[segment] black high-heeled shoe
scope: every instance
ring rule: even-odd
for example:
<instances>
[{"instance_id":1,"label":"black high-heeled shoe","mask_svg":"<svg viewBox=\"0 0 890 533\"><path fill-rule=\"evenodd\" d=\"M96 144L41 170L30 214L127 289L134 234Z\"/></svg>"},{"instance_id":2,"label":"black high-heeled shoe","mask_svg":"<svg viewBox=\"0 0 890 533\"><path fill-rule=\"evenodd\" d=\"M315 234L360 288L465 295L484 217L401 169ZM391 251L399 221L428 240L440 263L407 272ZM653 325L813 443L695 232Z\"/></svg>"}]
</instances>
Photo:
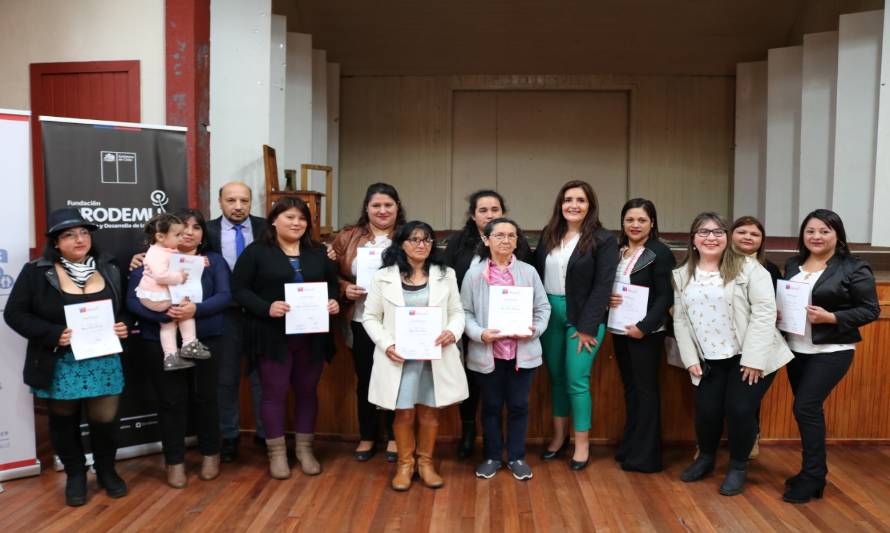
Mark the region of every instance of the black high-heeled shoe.
<instances>
[{"instance_id":1,"label":"black high-heeled shoe","mask_svg":"<svg viewBox=\"0 0 890 533\"><path fill-rule=\"evenodd\" d=\"M826 483L825 480L819 480L808 478L804 476L800 476L797 481L783 495L783 500L790 503L799 504L807 503L813 498L822 499Z\"/></svg>"},{"instance_id":2,"label":"black high-heeled shoe","mask_svg":"<svg viewBox=\"0 0 890 533\"><path fill-rule=\"evenodd\" d=\"M589 457L583 461L570 460L570 469L574 471L578 471L582 470L588 466L590 458Z\"/></svg>"},{"instance_id":3,"label":"black high-heeled shoe","mask_svg":"<svg viewBox=\"0 0 890 533\"><path fill-rule=\"evenodd\" d=\"M361 451L354 451L353 458L360 462L365 462L369 460L376 454L377 450L377 446L376 442L371 445L369 449Z\"/></svg>"},{"instance_id":4,"label":"black high-heeled shoe","mask_svg":"<svg viewBox=\"0 0 890 533\"><path fill-rule=\"evenodd\" d=\"M568 448L570 439L566 435L562 444L555 452L545 448L544 452L541 453L540 458L546 461L552 460L562 455L564 451Z\"/></svg>"}]
</instances>

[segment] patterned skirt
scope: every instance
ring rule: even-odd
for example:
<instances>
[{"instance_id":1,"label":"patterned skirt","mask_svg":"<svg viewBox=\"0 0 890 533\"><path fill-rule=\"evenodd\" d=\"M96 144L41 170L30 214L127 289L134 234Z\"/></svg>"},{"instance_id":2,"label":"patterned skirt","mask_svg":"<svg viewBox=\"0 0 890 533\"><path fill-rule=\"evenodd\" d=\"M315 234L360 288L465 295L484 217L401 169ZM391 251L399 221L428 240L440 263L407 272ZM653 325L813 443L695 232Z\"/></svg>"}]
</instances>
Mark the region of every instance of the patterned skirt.
<instances>
[{"instance_id":1,"label":"patterned skirt","mask_svg":"<svg viewBox=\"0 0 890 533\"><path fill-rule=\"evenodd\" d=\"M70 350L58 360L55 368L52 385L47 389L32 389L32 393L41 398L64 400L70 400L109 395L117 395L122 392L124 385L124 378L119 354L82 360L76 360Z\"/></svg>"}]
</instances>

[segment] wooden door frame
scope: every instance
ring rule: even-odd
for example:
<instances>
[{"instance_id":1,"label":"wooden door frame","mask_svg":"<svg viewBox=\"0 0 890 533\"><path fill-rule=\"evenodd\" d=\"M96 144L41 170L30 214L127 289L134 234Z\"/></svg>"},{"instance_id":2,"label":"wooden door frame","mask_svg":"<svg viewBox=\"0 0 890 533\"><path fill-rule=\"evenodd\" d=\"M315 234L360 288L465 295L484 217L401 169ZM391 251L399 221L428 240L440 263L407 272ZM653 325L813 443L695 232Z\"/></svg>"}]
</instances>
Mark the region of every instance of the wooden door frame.
<instances>
[{"instance_id":1,"label":"wooden door frame","mask_svg":"<svg viewBox=\"0 0 890 533\"><path fill-rule=\"evenodd\" d=\"M127 72L129 102L127 104L130 114L125 121L137 123L141 122L140 60L122 60L118 61L58 62L50 63L30 63L30 86L32 154L34 211L35 221L35 248L31 250L31 257L37 256L42 249L45 238L46 223L45 184L43 169L41 134L39 118L41 111L35 108L35 104L39 99L38 89L42 76L49 74L96 73L111 72ZM75 118L94 118L92 117L71 117Z\"/></svg>"}]
</instances>

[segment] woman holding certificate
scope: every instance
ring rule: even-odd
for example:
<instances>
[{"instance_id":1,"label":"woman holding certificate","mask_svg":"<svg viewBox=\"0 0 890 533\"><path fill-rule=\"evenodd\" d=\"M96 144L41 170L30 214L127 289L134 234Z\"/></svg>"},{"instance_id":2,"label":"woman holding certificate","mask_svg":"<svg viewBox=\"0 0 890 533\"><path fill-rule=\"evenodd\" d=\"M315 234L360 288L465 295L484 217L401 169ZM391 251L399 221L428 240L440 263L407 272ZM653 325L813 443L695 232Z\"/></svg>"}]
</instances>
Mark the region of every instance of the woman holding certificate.
<instances>
[{"instance_id":1,"label":"woman holding certificate","mask_svg":"<svg viewBox=\"0 0 890 533\"><path fill-rule=\"evenodd\" d=\"M168 371L163 357L156 357L152 368L152 378L158 398L158 411L168 484L174 488L184 488L188 482L185 467L185 445L190 397L193 401L196 415L193 421L197 434L202 461L199 477L203 480L212 480L218 476L220 460L220 437L217 395L219 357L215 355L209 358L193 360L191 367L182 371ZM136 294L144 272L144 266L131 271L127 298L128 309L139 318L142 338L160 355L161 324L182 320L194 319L196 338L214 354L221 353L224 325L224 312L231 301L229 268L221 255L208 250L206 224L202 213L194 209L187 209L175 215L183 224L183 231L177 247L179 254L200 260L206 265L200 276L199 294L172 306L163 313L147 308Z\"/></svg>"},{"instance_id":2,"label":"woman holding certificate","mask_svg":"<svg viewBox=\"0 0 890 533\"><path fill-rule=\"evenodd\" d=\"M827 470L823 404L835 386L842 380L852 363L856 343L862 340L859 328L877 319L880 313L873 272L869 265L849 252L843 221L836 213L822 208L807 214L800 227L797 255L790 258L785 264L785 282L780 282L780 289L792 290L797 285L804 289L804 298L788 298L781 311L780 329L792 330L784 324L790 315L797 313L803 315L804 329L795 333L785 333L795 358L788 366L788 376L794 396L793 411L799 427L803 449L801 471L786 481L785 502L804 503L814 497L821 498L826 482Z\"/></svg>"},{"instance_id":3,"label":"woman holding certificate","mask_svg":"<svg viewBox=\"0 0 890 533\"><path fill-rule=\"evenodd\" d=\"M552 309L547 329L541 339L545 360L552 382L553 438L541 457L546 460L555 458L568 443L567 417L572 416L575 441L575 449L570 465L573 470L585 469L589 461L589 432L591 425L591 399L589 383L592 364L604 338L606 313L613 284L619 255L616 238L600 224L596 194L587 182L574 180L563 185L556 198L550 220L542 232L539 244L535 251L535 265L541 276Z\"/></svg>"},{"instance_id":4,"label":"woman holding certificate","mask_svg":"<svg viewBox=\"0 0 890 533\"><path fill-rule=\"evenodd\" d=\"M482 236L486 226L489 222L506 214L507 208L503 198L498 192L491 190L478 190L468 197L467 219L463 229L449 238L443 257L445 264L454 269L457 277L458 286L462 288L465 275L471 267L482 262L479 252L483 240ZM462 427L462 434L457 453L458 457L463 459L472 455L476 434L476 416L479 400L479 387L468 374L469 397L459 405ZM527 262L531 260L531 250L525 237L520 233L517 242L513 243L516 257L521 261ZM468 350L466 337L464 340L464 351Z\"/></svg>"},{"instance_id":5,"label":"woman holding certificate","mask_svg":"<svg viewBox=\"0 0 890 533\"><path fill-rule=\"evenodd\" d=\"M85 220L77 208L64 208L52 212L48 218L47 243L42 257L25 265L10 293L3 316L10 327L28 340L23 380L38 398L46 398L49 411L49 434L54 450L63 464L67 477L65 491L66 505L78 506L86 504L87 477L80 427L82 408L86 411L97 480L111 498L119 498L127 493L126 484L115 471L117 417L119 397L125 384L119 354L121 348L119 340L127 337L128 325L118 320L122 302L121 275L112 257L101 253L93 244L92 234L98 227ZM112 344L115 352L107 351ZM98 325L98 331L89 325Z\"/></svg>"},{"instance_id":6,"label":"woman holding certificate","mask_svg":"<svg viewBox=\"0 0 890 533\"><path fill-rule=\"evenodd\" d=\"M231 284L233 296L247 311L247 345L252 361L258 368L262 387L261 415L265 429L271 477L282 480L290 477L284 433L285 405L288 389L292 385L295 397L296 456L304 474L315 475L321 473L321 467L314 455L312 448L317 410L317 387L325 361L333 357L334 347L328 326L328 316L339 312L336 266L326 255L325 248L311 240L311 218L308 206L299 199L286 198L276 202L268 214L266 230L260 239L250 244L239 257L235 266ZM295 293L314 295L319 288L325 289L321 307L309 305L309 300L286 299L287 286L296 289ZM292 319L302 324L316 323L319 333L286 334Z\"/></svg>"},{"instance_id":7,"label":"woman holding certificate","mask_svg":"<svg viewBox=\"0 0 890 533\"><path fill-rule=\"evenodd\" d=\"M442 487L443 481L433 466L433 454L438 427L439 409L464 400L468 395L466 378L455 341L463 334L465 320L454 272L435 257L435 242L432 228L424 222L410 221L397 231L392 243L383 255L383 268L374 275L365 304L364 326L375 347L368 401L385 409L395 410L394 430L398 456L397 469L391 483L394 490L403 491L410 488L415 466L424 484L431 488ZM418 429L415 435L415 416L418 420Z\"/></svg>"},{"instance_id":8,"label":"woman holding certificate","mask_svg":"<svg viewBox=\"0 0 890 533\"><path fill-rule=\"evenodd\" d=\"M506 218L497 218L486 224L479 252L482 261L469 268L461 289L461 298L466 316L465 334L469 337L466 365L481 392L484 451L484 461L476 470L476 477L488 479L494 476L503 464L502 408L506 405L508 413L507 428L508 468L517 480L532 479L532 470L525 461L525 444L528 421L528 400L535 369L542 364L542 348L539 338L546 328L550 314L550 306L542 283L534 267L517 259L514 254L522 234L515 222Z\"/></svg>"},{"instance_id":9,"label":"woman holding certificate","mask_svg":"<svg viewBox=\"0 0 890 533\"><path fill-rule=\"evenodd\" d=\"M768 272L755 260L740 254L728 244L728 225L716 213L702 213L695 218L690 229L686 260L673 273L674 299L674 331L683 363L697 387L695 428L700 452L692 464L681 473L683 482L698 481L713 471L716 453L725 423L728 430L730 457L729 469L719 489L720 494L730 496L742 493L746 479L748 458L758 429L757 414L762 400L778 370L793 358L790 351L776 328L776 307L773 284Z\"/></svg>"},{"instance_id":10,"label":"woman holding certificate","mask_svg":"<svg viewBox=\"0 0 890 533\"><path fill-rule=\"evenodd\" d=\"M659 240L656 208L651 201L639 197L628 201L621 210L622 231L619 243L621 247L615 281L615 288L609 301L610 309L609 328L613 335L613 344L625 393L626 420L622 439L615 456L623 470L651 473L662 470L661 452L660 401L658 383L658 371L663 347L669 308L674 304L670 276L676 262L670 249ZM625 299L630 294L635 300Z\"/></svg>"},{"instance_id":11,"label":"woman holding certificate","mask_svg":"<svg viewBox=\"0 0 890 533\"><path fill-rule=\"evenodd\" d=\"M379 437L378 424L381 412L368 401L368 391L373 360L374 344L368 336L362 324L365 300L372 275L380 268L383 251L391 244L393 235L405 222L405 215L396 189L387 183L373 183L366 191L361 215L355 225L348 227L337 233L332 244L339 266L340 288L345 300L342 316L350 321L353 360L356 377L357 412L361 439L353 455L357 461L368 461L376 452L376 444ZM396 461L395 442L392 427L392 412L388 411L386 417L387 448L385 453L388 462Z\"/></svg>"}]
</instances>

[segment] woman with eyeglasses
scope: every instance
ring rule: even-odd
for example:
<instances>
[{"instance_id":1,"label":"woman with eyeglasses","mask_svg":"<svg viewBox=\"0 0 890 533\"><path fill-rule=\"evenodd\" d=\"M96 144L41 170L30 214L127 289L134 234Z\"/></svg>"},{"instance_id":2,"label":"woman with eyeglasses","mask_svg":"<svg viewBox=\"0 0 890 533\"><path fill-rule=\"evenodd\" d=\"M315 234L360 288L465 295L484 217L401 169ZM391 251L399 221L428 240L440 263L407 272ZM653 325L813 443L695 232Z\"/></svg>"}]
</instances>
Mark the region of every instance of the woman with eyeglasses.
<instances>
[{"instance_id":1,"label":"woman with eyeglasses","mask_svg":"<svg viewBox=\"0 0 890 533\"><path fill-rule=\"evenodd\" d=\"M700 480L714 470L715 455L726 423L730 452L729 470L719 489L720 494L730 496L742 493L747 474L747 464L758 426L756 417L762 399L779 369L793 359L790 351L776 328L776 308L774 288L769 274L756 260L738 253L728 242L728 225L717 213L706 212L697 216L691 225L685 261L673 272L674 298L674 330L682 360L697 388L695 426L700 454L682 473L681 478L685 483Z\"/></svg>"},{"instance_id":2,"label":"woman with eyeglasses","mask_svg":"<svg viewBox=\"0 0 890 533\"><path fill-rule=\"evenodd\" d=\"M670 276L676 262L670 249L659 240L656 207L651 201L641 198L633 198L624 205L621 212L622 233L619 240L620 250L619 262L616 272L616 289L619 283L645 287L649 289L646 315L636 323L623 325L622 329L611 330L614 348L625 393L626 420L622 439L615 456L623 470L651 473L662 470L661 450L660 401L658 383L658 370L663 347L669 308L674 303ZM609 300L610 308L618 307L623 301L621 291L615 290Z\"/></svg>"},{"instance_id":3,"label":"woman with eyeglasses","mask_svg":"<svg viewBox=\"0 0 890 533\"><path fill-rule=\"evenodd\" d=\"M506 404L508 414L506 443L508 455L507 467L517 480L532 479L532 470L525 460L525 444L528 421L528 399L535 369L542 364L542 350L539 338L546 328L550 314L550 306L542 283L534 267L518 259L515 252L522 233L515 222L507 218L496 218L485 225L479 251L482 260L468 270L461 289L461 297L466 317L465 333L469 339L466 362L470 375L481 391L484 453L484 461L476 470L476 477L488 479L494 476L502 465L504 442L502 428L502 410ZM491 313L499 311L490 309L490 291L510 287L532 287L532 304L528 318L531 324L528 330L519 334L492 328L489 319Z\"/></svg>"},{"instance_id":4,"label":"woman with eyeglasses","mask_svg":"<svg viewBox=\"0 0 890 533\"><path fill-rule=\"evenodd\" d=\"M834 388L843 378L851 366L856 344L862 340L859 328L877 319L880 314L874 276L868 264L850 253L842 220L836 213L825 209L818 209L806 215L800 227L797 255L790 258L785 264L785 279L809 285L810 303L806 309L807 317L804 335L786 333L786 338L796 358L788 365L788 376L794 396L793 412L801 434L802 460L800 472L787 480L783 500L792 503L804 503L815 497L822 498L828 472L825 439L826 431L823 404Z\"/></svg>"},{"instance_id":5,"label":"woman with eyeglasses","mask_svg":"<svg viewBox=\"0 0 890 533\"><path fill-rule=\"evenodd\" d=\"M449 237L442 258L446 265L454 269L457 277L458 286L462 288L465 275L471 267L484 262L479 253L485 226L493 220L506 215L507 209L504 199L498 192L491 190L479 190L470 195L468 199L467 219L463 229ZM479 388L468 373L469 397L460 404L460 412L462 433L457 452L458 458L466 458L472 455L476 434L476 414L479 402ZM520 233L514 248L516 257L521 261L527 262L531 261L531 249L525 237ZM462 340L465 354L468 348L468 340L465 335Z\"/></svg>"},{"instance_id":6,"label":"woman with eyeglasses","mask_svg":"<svg viewBox=\"0 0 890 533\"><path fill-rule=\"evenodd\" d=\"M426 487L439 488L445 483L433 466L433 453L438 429L439 409L463 400L468 396L467 383L456 342L463 332L465 321L454 271L436 258L433 228L424 222L410 221L396 231L392 243L383 254L383 267L374 275L365 303L363 324L368 335L376 345L369 389L369 402L395 412L394 429L398 458L396 472L391 483L393 490L404 491L410 488L415 467ZM429 359L405 359L396 350L396 310L403 307L441 307L441 332L432 341L442 349L440 359L431 353ZM415 417L419 427L415 433Z\"/></svg>"},{"instance_id":7,"label":"woman with eyeglasses","mask_svg":"<svg viewBox=\"0 0 890 533\"><path fill-rule=\"evenodd\" d=\"M589 464L589 433L591 422L590 372L596 354L601 346L605 332L606 313L618 263L619 251L615 237L600 224L597 198L589 183L573 179L562 186L557 195L549 222L542 232L539 244L535 251L535 265L542 279L551 307L549 323L542 339L545 363L550 374L554 436L542 456L543 460L556 458L569 442L567 418L572 415L575 446L570 468L578 471Z\"/></svg>"}]
</instances>

